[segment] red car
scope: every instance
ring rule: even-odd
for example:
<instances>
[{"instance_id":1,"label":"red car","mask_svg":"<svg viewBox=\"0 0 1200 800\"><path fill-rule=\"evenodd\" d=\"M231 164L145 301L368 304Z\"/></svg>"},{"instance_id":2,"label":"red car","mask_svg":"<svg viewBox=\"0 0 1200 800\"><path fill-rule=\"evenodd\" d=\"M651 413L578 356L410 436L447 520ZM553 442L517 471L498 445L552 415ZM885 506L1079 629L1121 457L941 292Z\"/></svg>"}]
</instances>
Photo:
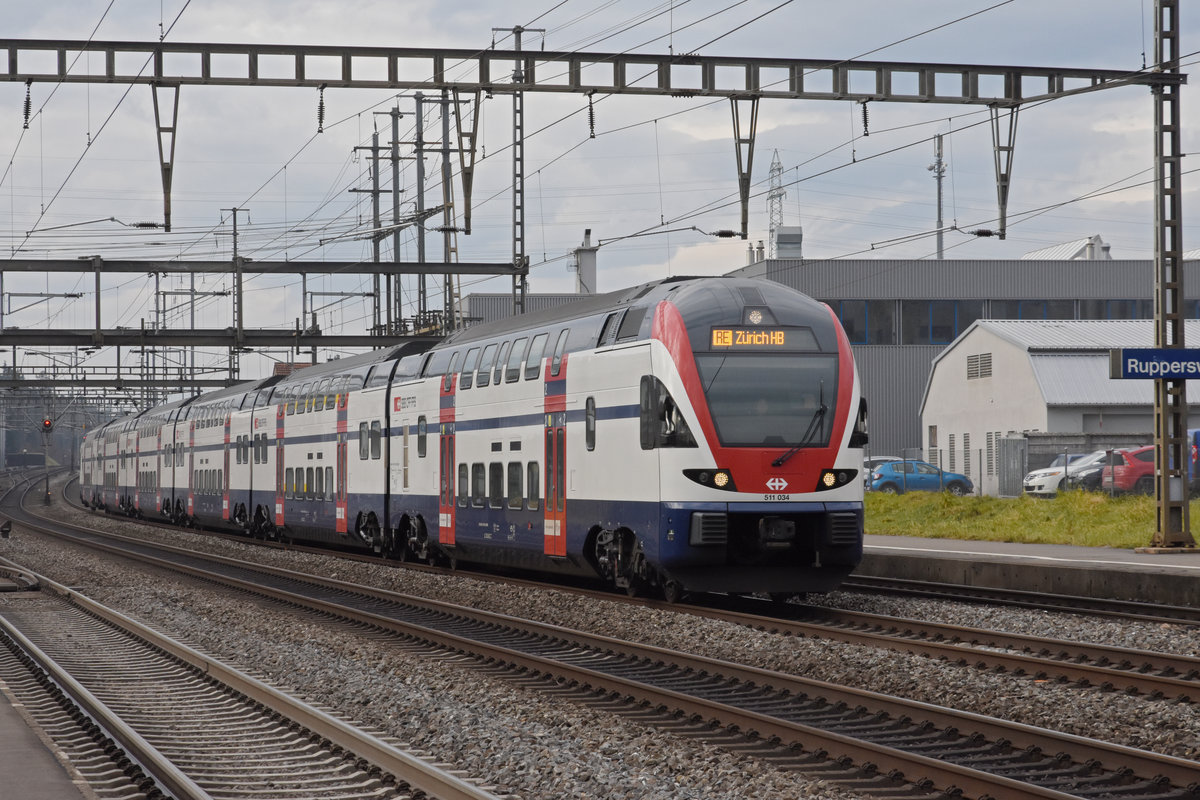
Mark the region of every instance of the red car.
<instances>
[{"instance_id":1,"label":"red car","mask_svg":"<svg viewBox=\"0 0 1200 800\"><path fill-rule=\"evenodd\" d=\"M1133 449L1112 451L1112 466L1105 466L1102 472L1101 483L1102 489L1125 493L1153 494L1155 485L1155 449L1153 444Z\"/></svg>"}]
</instances>

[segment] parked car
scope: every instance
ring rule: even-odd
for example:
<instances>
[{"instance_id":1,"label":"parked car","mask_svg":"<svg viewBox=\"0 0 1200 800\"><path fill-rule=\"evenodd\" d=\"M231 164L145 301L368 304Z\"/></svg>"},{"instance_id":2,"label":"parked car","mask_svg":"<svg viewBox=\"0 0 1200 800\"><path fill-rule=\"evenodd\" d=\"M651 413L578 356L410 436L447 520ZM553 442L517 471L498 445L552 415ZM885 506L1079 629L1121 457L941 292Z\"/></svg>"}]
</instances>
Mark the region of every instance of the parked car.
<instances>
[{"instance_id":1,"label":"parked car","mask_svg":"<svg viewBox=\"0 0 1200 800\"><path fill-rule=\"evenodd\" d=\"M1060 454L1045 468L1030 471L1023 479L1023 489L1026 494L1037 496L1051 497L1056 496L1059 488L1069 472L1074 472L1090 463L1100 463L1102 467L1105 460L1106 451L1097 451L1090 454Z\"/></svg>"},{"instance_id":2,"label":"parked car","mask_svg":"<svg viewBox=\"0 0 1200 800\"><path fill-rule=\"evenodd\" d=\"M1113 451L1112 466L1105 466L1101 474L1101 487L1106 490L1124 493L1153 494L1155 485L1155 445L1147 445L1134 449Z\"/></svg>"},{"instance_id":3,"label":"parked car","mask_svg":"<svg viewBox=\"0 0 1200 800\"><path fill-rule=\"evenodd\" d=\"M1063 490L1072 489L1092 491L1099 490L1103 469L1109 462L1110 454L1114 452L1105 450L1096 452L1077 462L1073 462L1068 470L1063 475L1059 488Z\"/></svg>"},{"instance_id":4,"label":"parked car","mask_svg":"<svg viewBox=\"0 0 1200 800\"><path fill-rule=\"evenodd\" d=\"M871 477L876 467L884 463L903 460L901 458L893 456L872 456L864 459L864 484L867 489L870 489Z\"/></svg>"},{"instance_id":5,"label":"parked car","mask_svg":"<svg viewBox=\"0 0 1200 800\"><path fill-rule=\"evenodd\" d=\"M907 460L909 461L893 461L880 464L871 472L870 490L888 493L901 493L914 490L929 491L940 491L944 490L956 495L964 495L974 491L974 486L970 478L963 474L945 471L927 462Z\"/></svg>"}]
</instances>

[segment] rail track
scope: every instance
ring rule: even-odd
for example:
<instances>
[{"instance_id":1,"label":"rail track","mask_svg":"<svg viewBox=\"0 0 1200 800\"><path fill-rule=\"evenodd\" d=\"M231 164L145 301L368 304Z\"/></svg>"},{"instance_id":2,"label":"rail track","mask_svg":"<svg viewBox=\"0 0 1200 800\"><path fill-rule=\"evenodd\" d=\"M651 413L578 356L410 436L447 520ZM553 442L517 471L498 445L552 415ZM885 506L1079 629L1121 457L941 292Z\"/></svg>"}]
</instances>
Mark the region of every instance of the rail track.
<instances>
[{"instance_id":1,"label":"rail track","mask_svg":"<svg viewBox=\"0 0 1200 800\"><path fill-rule=\"evenodd\" d=\"M941 599L956 601L975 602L1051 611L1079 613L1153 623L1175 623L1200 624L1200 608L1154 604L1134 601L1052 594L988 587L969 586L874 576L853 575L838 588L848 591Z\"/></svg>"},{"instance_id":2,"label":"rail track","mask_svg":"<svg viewBox=\"0 0 1200 800\"><path fill-rule=\"evenodd\" d=\"M420 751L410 751L381 734L352 725L325 710L309 705L108 608L67 587L0 558L0 585L11 575L12 590L0 593L0 679L6 692L26 708L31 718L62 747L68 761L97 796L163 798L182 800L301 797L402 799L416 796L449 800L498 800L501 796Z\"/></svg>"},{"instance_id":3,"label":"rail track","mask_svg":"<svg viewBox=\"0 0 1200 800\"><path fill-rule=\"evenodd\" d=\"M656 724L679 727L723 744L733 737L779 759L826 763L831 759L870 774L870 780L907 784L907 791L956 789L973 797L1068 797L1179 798L1196 797L1200 763L865 691L560 628L307 575L132 540L105 542L97 534L73 534L77 539L157 565L253 592L425 644L443 653L474 659L482 670L588 697L590 702L637 712Z\"/></svg>"},{"instance_id":4,"label":"rail track","mask_svg":"<svg viewBox=\"0 0 1200 800\"><path fill-rule=\"evenodd\" d=\"M11 662L19 662L36 683L55 693L61 715L94 721L88 725L96 750L120 749L117 761L146 796L186 799L311 796L353 798L409 798L418 790L430 798L496 800L497 795L375 733L358 728L168 638L61 585L42 578L40 592L0 597L0 638ZM83 764L92 756L80 755Z\"/></svg>"}]
</instances>

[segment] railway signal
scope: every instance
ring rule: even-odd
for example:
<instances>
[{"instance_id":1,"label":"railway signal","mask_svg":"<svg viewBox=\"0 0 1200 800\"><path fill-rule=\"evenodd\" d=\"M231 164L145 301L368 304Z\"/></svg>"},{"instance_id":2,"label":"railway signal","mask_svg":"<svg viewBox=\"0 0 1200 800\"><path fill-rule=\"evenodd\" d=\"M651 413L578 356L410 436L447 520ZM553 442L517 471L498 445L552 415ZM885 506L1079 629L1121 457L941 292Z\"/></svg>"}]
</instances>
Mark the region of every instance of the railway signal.
<instances>
[{"instance_id":1,"label":"railway signal","mask_svg":"<svg viewBox=\"0 0 1200 800\"><path fill-rule=\"evenodd\" d=\"M53 427L53 420L48 417L44 417L41 423L41 428L43 432L48 432L52 431Z\"/></svg>"}]
</instances>

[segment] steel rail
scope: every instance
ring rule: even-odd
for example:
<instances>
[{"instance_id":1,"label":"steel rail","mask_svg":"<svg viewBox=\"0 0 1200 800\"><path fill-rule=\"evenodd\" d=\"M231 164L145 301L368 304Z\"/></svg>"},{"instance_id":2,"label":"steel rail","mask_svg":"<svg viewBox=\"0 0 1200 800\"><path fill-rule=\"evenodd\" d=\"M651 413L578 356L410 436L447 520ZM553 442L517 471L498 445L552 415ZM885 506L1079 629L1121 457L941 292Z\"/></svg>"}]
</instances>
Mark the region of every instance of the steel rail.
<instances>
[{"instance_id":1,"label":"steel rail","mask_svg":"<svg viewBox=\"0 0 1200 800\"><path fill-rule=\"evenodd\" d=\"M853 575L841 584L840 590L931 597L964 601L983 601L1033 609L1080 613L1162 623L1200 623L1200 609L1184 606L1173 606L1144 602L1063 595L981 586L970 586L861 575Z\"/></svg>"},{"instance_id":2,"label":"steel rail","mask_svg":"<svg viewBox=\"0 0 1200 800\"><path fill-rule=\"evenodd\" d=\"M299 701L248 675L211 658L99 603L74 589L42 576L40 580L45 588L91 614L139 637L184 663L204 673L266 708L293 721L347 751L353 753L415 788L441 800L499 800L499 796L413 755L402 751L372 735L356 728L329 714Z\"/></svg>"},{"instance_id":3,"label":"steel rail","mask_svg":"<svg viewBox=\"0 0 1200 800\"><path fill-rule=\"evenodd\" d=\"M499 626L620 657L649 660L688 670L805 696L813 695L854 708L863 706L895 718L927 721L940 728L967 731L994 742L1003 742L1015 749L1055 753L1070 748L1073 757L1115 773L1127 771L1147 777L1162 777L1181 787L1195 784L1200 767L1197 762L925 703L607 637L334 580L135 540L138 547L176 551L187 558L211 561L365 597L429 609L488 625ZM321 600L140 553L130 553L116 546L87 542L93 546L162 567L427 642L487 661L512 664L533 672L612 693L717 719L723 724L763 736L845 754L857 762L877 765L881 770L909 774L915 769L934 782L979 795L1012 796L1017 786L1020 796L1058 798L1073 796L1031 784L807 726L547 658L325 600Z\"/></svg>"},{"instance_id":4,"label":"steel rail","mask_svg":"<svg viewBox=\"0 0 1200 800\"><path fill-rule=\"evenodd\" d=\"M164 795L180 800L213 800L212 796L179 769L173 762L147 741L106 705L24 635L5 618L0 617L0 630L15 643L60 690L73 703L96 724L103 734L116 743Z\"/></svg>"}]
</instances>

